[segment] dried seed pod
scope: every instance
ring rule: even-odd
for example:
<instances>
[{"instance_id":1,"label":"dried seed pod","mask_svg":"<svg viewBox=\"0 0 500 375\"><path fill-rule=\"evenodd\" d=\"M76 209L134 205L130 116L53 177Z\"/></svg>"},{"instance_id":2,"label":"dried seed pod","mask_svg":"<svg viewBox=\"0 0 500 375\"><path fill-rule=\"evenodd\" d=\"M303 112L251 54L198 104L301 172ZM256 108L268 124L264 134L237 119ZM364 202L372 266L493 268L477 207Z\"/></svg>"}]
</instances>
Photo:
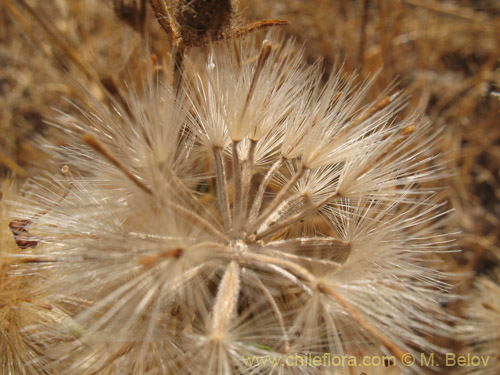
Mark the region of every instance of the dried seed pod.
<instances>
[{"instance_id":1,"label":"dried seed pod","mask_svg":"<svg viewBox=\"0 0 500 375\"><path fill-rule=\"evenodd\" d=\"M190 47L207 45L211 41L223 39L237 38L254 31L275 26L282 26L289 23L285 20L262 20L239 28L232 25L236 7L232 0L150 0L158 21L169 37L175 49L174 66L174 86L177 91L181 85L184 59L184 55Z\"/></svg>"},{"instance_id":2,"label":"dried seed pod","mask_svg":"<svg viewBox=\"0 0 500 375\"><path fill-rule=\"evenodd\" d=\"M218 39L222 34L230 25L234 12L231 0L179 0L175 1L155 0L149 0L152 6L159 23L169 36L175 46L182 49L206 44L211 39Z\"/></svg>"},{"instance_id":3,"label":"dried seed pod","mask_svg":"<svg viewBox=\"0 0 500 375\"><path fill-rule=\"evenodd\" d=\"M225 29L229 27L234 13L231 0L179 0L175 12L175 18L178 23L180 37L186 45L193 46L199 46L207 43L209 39L217 39Z\"/></svg>"}]
</instances>

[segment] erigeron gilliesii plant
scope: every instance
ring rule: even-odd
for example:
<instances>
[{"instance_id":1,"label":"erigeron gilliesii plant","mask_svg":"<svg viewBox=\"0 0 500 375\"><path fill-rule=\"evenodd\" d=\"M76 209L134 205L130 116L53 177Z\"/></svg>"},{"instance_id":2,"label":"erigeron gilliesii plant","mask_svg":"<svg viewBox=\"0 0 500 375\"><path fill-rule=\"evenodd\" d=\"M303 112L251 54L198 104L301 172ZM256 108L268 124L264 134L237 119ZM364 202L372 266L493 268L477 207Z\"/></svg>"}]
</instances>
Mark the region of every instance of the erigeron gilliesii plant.
<instances>
[{"instance_id":1,"label":"erigeron gilliesii plant","mask_svg":"<svg viewBox=\"0 0 500 375\"><path fill-rule=\"evenodd\" d=\"M425 336L447 331L438 302L445 288L431 253L449 250L449 237L441 232L446 217L425 184L443 175L431 151L438 134L430 131L427 123L414 117L401 120L396 117L404 104L404 95L388 90L374 103L363 102L371 81L359 84L337 72L323 85L320 65L306 66L292 44L271 33L261 44L256 37L210 46L209 58L202 63L186 64L183 81L175 88L146 67L142 84L134 86L109 108L87 94L90 104L58 117L56 123L67 135L65 147L47 147L64 172L34 180L16 214L19 220L31 219L24 229L37 244L25 254L32 270L45 274L43 289L49 303L60 305L73 315L74 323L64 325L66 342L53 346L45 358L52 360L46 369L66 374L335 374L349 369L308 364L286 365L286 359L295 355L370 355L388 354L400 362L406 352L439 351ZM31 326L33 338L52 327ZM274 360L250 364L247 359L256 357ZM423 370L417 365L404 371L418 372Z\"/></svg>"}]
</instances>

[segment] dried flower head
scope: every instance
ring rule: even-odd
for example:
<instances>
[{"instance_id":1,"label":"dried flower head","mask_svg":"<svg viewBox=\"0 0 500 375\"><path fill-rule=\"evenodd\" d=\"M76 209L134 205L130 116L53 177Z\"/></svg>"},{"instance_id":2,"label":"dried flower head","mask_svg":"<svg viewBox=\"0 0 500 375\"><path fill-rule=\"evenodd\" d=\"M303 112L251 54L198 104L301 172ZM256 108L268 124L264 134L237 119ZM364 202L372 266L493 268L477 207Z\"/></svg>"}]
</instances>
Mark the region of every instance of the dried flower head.
<instances>
[{"instance_id":1,"label":"dried flower head","mask_svg":"<svg viewBox=\"0 0 500 375\"><path fill-rule=\"evenodd\" d=\"M187 47L205 45L211 39L216 39L220 37L222 33L230 28L235 12L233 1L227 0L150 0L151 5L160 24L172 41L179 47L185 46Z\"/></svg>"},{"instance_id":2,"label":"dried flower head","mask_svg":"<svg viewBox=\"0 0 500 375\"><path fill-rule=\"evenodd\" d=\"M295 47L271 33L262 43L255 37L222 45L212 45L207 61L187 65L181 94L146 68L144 83L124 96L127 112L118 101L109 107L96 100L76 114L60 114L57 124L68 136L65 146L50 148L52 155L71 170L72 179L60 173L36 180L16 214L20 220L45 212L30 223L29 230L44 246L33 250L38 262L34 269L47 274L45 289L74 316L76 324L67 330L75 339L56 346L49 352L63 374L304 374L335 373L343 369L322 365L286 362L294 356L388 354L398 363L406 352L437 350L424 336L447 331L437 299L444 288L431 253L448 250L450 239L442 231L444 213L425 184L442 176L431 151L437 135L419 118L397 119L405 96L388 89L373 104L363 101L372 81L360 83L337 72L323 85L320 66L306 67ZM406 371L423 371L419 366Z\"/></svg>"}]
</instances>

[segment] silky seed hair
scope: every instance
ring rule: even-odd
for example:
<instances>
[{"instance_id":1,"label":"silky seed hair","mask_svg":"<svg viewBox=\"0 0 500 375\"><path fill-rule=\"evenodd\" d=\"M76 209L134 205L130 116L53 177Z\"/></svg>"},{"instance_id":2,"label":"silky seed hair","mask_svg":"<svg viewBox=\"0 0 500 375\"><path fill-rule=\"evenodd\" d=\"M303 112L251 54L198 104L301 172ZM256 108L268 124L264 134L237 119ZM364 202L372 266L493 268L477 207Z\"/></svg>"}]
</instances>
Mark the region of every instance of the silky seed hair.
<instances>
[{"instance_id":1,"label":"silky seed hair","mask_svg":"<svg viewBox=\"0 0 500 375\"><path fill-rule=\"evenodd\" d=\"M10 179L6 179L0 183L0 335L0 373L5 374L34 375L40 374L41 367L48 367L50 359L47 355L47 348L60 340L69 339L65 334L63 327L69 325L71 319L61 307L49 300L40 285L44 277L43 272L32 270L29 264L34 260L30 254L23 254L19 247L24 243L34 247L37 242L27 231L21 232L14 236L16 225L16 220L9 211L9 205L21 199L16 185ZM54 373L50 370L47 374Z\"/></svg>"},{"instance_id":2,"label":"silky seed hair","mask_svg":"<svg viewBox=\"0 0 500 375\"><path fill-rule=\"evenodd\" d=\"M248 358L266 358L284 362L287 356L312 354L390 354L398 364L404 354L444 350L427 341L426 335L449 333L439 302L447 291L435 253L451 249L452 237L442 232L448 216L427 185L444 176L432 150L438 136L420 117L398 118L406 98L392 89L370 104L364 99L373 81L358 84L338 71L323 85L321 65L306 66L298 47L271 31L264 37L255 35L210 46L208 57L202 62L192 58L179 89L152 72L150 63L145 65L142 85L130 85L121 102L109 107L95 99L69 113L61 114L52 122L66 134L65 146L46 146L48 152L71 171L71 178L60 172L34 179L26 189L26 197L14 213L21 220L44 211L26 227L41 243L29 252L37 261L29 270L46 273L43 289L50 300L63 304L75 322L65 326L72 339L51 346L48 355L53 361L40 367L66 374L170 374L335 373L346 369L249 363ZM421 373L422 367L402 368L405 373ZM51 329L49 325L32 328L38 330Z\"/></svg>"},{"instance_id":3,"label":"silky seed hair","mask_svg":"<svg viewBox=\"0 0 500 375\"><path fill-rule=\"evenodd\" d=\"M478 277L474 283L474 288L466 300L467 304L464 315L464 320L461 321L457 328L459 335L459 339L466 344L460 355L466 355L476 356L483 361L480 366L468 366L462 369L461 374L491 375L499 373L500 369L500 359L498 355L500 348L500 273L498 269L494 269L489 276Z\"/></svg>"}]
</instances>

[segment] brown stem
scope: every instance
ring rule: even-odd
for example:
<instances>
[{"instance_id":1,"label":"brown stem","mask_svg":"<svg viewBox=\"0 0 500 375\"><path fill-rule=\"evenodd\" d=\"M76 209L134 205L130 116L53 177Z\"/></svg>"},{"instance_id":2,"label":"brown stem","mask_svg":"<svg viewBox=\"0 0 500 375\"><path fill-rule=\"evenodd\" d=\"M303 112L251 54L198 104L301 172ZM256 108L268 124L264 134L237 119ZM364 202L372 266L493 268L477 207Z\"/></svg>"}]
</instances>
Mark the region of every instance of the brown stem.
<instances>
[{"instance_id":1,"label":"brown stem","mask_svg":"<svg viewBox=\"0 0 500 375\"><path fill-rule=\"evenodd\" d=\"M187 48L182 46L178 46L175 50L174 54L173 77L173 86L175 94L178 96L181 88L182 87L184 67L184 59Z\"/></svg>"},{"instance_id":2,"label":"brown stem","mask_svg":"<svg viewBox=\"0 0 500 375\"><path fill-rule=\"evenodd\" d=\"M297 182L303 175L308 168L303 165L302 164L297 172L288 182L274 198L255 222L251 224L249 230L248 228L249 233L256 231L260 226L273 212L277 207L281 204L282 200L295 185Z\"/></svg>"},{"instance_id":3,"label":"brown stem","mask_svg":"<svg viewBox=\"0 0 500 375\"><path fill-rule=\"evenodd\" d=\"M142 182L125 167L111 152L92 135L87 133L82 136L82 140L96 151L106 158L110 162L114 165L120 170L133 182L140 188L144 191L150 195L155 196L151 189Z\"/></svg>"},{"instance_id":4,"label":"brown stem","mask_svg":"<svg viewBox=\"0 0 500 375\"><path fill-rule=\"evenodd\" d=\"M339 304L343 306L353 319L365 330L379 342L388 349L390 353L396 357L400 362L404 364L403 360L407 352L400 348L384 334L374 326L368 322L366 318L353 306L339 294L329 287L321 283L317 285L318 290L325 294L332 296Z\"/></svg>"}]
</instances>

